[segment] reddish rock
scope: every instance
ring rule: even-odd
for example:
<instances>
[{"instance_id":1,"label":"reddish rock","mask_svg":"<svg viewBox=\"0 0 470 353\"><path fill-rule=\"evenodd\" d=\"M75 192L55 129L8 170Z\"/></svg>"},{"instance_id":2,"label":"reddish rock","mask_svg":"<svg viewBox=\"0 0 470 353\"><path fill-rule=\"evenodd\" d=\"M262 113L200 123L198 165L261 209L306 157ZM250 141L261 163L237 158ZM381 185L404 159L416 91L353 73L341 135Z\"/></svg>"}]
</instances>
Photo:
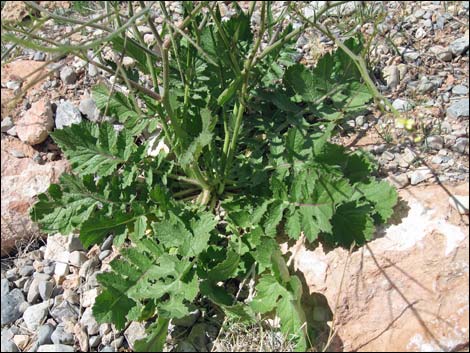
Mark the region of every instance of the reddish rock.
<instances>
[{"instance_id":1,"label":"reddish rock","mask_svg":"<svg viewBox=\"0 0 470 353\"><path fill-rule=\"evenodd\" d=\"M18 137L24 142L30 145L35 145L43 142L48 136L54 125L53 115L51 105L49 101L45 99L42 99L34 103L33 103L31 107L18 122L16 126Z\"/></svg>"},{"instance_id":2,"label":"reddish rock","mask_svg":"<svg viewBox=\"0 0 470 353\"><path fill-rule=\"evenodd\" d=\"M1 12L2 21L9 22L13 23L20 22L24 19L30 16L30 13L34 13L37 14L37 11L35 11L31 8L26 5L23 1L6 1L4 6Z\"/></svg>"},{"instance_id":3,"label":"reddish rock","mask_svg":"<svg viewBox=\"0 0 470 353\"><path fill-rule=\"evenodd\" d=\"M27 243L39 234L37 226L32 222L29 216L29 209L34 202L38 194L46 191L51 183L57 182L60 175L69 168L65 160L48 163L44 165L39 165L30 158L27 158L33 155L34 149L12 137L8 136L1 141L1 231L1 256L6 255L23 243ZM25 154L26 158L15 158L8 152L13 149L20 150Z\"/></svg>"},{"instance_id":4,"label":"reddish rock","mask_svg":"<svg viewBox=\"0 0 470 353\"><path fill-rule=\"evenodd\" d=\"M45 64L42 62L30 60L17 60L10 63L3 65L1 69L1 82L4 84L9 81L19 81L23 82L22 89L26 89L26 93L27 95L34 90L38 90L44 82L47 71L46 69L41 67ZM2 116L11 115L15 121L17 116L11 112L15 105L22 101L20 99L14 100L13 91L2 87L1 92L1 112ZM2 11L2 17L3 15L3 9Z\"/></svg>"},{"instance_id":5,"label":"reddish rock","mask_svg":"<svg viewBox=\"0 0 470 353\"><path fill-rule=\"evenodd\" d=\"M379 232L377 239L349 254L348 250L342 249L326 251L320 246L313 251L300 244L289 249L294 253L292 260L294 268L302 272L311 293L319 293L325 296L335 316L336 339L329 349L337 351L453 351L468 347L469 337L469 251L468 216L462 216L448 204L448 193L468 196L468 183L455 188L435 185L420 187L412 187L399 191L404 200L402 218L395 219L392 225Z\"/></svg>"}]
</instances>

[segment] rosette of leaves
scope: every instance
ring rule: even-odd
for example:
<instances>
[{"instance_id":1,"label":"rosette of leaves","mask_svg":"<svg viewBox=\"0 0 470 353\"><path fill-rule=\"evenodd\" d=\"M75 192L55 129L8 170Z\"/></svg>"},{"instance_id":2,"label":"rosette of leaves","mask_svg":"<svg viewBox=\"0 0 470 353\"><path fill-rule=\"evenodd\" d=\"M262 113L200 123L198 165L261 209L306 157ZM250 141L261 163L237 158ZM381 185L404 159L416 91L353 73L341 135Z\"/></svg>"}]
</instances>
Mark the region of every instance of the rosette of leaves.
<instances>
[{"instance_id":1,"label":"rosette of leaves","mask_svg":"<svg viewBox=\"0 0 470 353\"><path fill-rule=\"evenodd\" d=\"M275 313L281 320L281 330L302 351L309 348L315 333L310 324L312 313L305 310L302 304L303 288L298 277L291 274L279 249L278 236L282 234L296 240L303 234L309 242L322 241L341 246L363 243L371 239L376 225L387 221L397 200L396 192L386 183L374 178L376 166L367 153L350 150L328 142L339 119L362 109L371 98L344 53L340 50L320 60L316 67L309 69L295 63L292 57L292 44L300 31L288 27L281 31L274 30L282 18L273 18L269 2L262 4L262 23L257 33L252 33L250 15L240 10L228 21L222 21L216 6L209 7L204 16L193 3L185 2L185 13L190 19L181 40L175 41L176 28L166 27L168 48L162 47L162 56L143 55L136 49L141 45L136 38L113 39L113 43L137 60L139 75L152 74L149 68L156 64L163 66L155 73L165 86L161 100L137 90L132 97L98 84L93 90L93 96L102 112L120 121L125 128L117 132L111 123L93 124L85 121L50 134L71 164L71 174L65 174L42 195L31 210L31 216L48 234L78 232L85 247L99 243L112 233L119 256L111 262L111 271L98 275L101 291L92 310L98 322L111 322L120 330L130 321L149 321L148 336L134 345L137 351L160 351L164 345L170 320L188 315L193 305L201 298L209 299L229 316L238 320L253 321L260 315ZM227 283L239 283L250 274L257 278L256 296L247 304ZM155 139L145 139L151 133L169 147L169 152L149 153L155 146ZM274 35L273 46L261 51L259 46L263 34ZM348 44L352 49L359 43L352 40Z\"/></svg>"}]
</instances>

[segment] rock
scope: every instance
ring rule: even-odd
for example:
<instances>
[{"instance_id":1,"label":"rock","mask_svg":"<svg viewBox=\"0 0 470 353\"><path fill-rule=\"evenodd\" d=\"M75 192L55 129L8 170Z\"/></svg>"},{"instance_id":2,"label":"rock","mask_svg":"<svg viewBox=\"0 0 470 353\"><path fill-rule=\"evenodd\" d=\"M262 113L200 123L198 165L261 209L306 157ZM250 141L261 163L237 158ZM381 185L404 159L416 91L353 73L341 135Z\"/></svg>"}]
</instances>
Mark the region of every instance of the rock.
<instances>
[{"instance_id":1,"label":"rock","mask_svg":"<svg viewBox=\"0 0 470 353\"><path fill-rule=\"evenodd\" d=\"M449 197L449 204L461 214L469 214L469 200L468 196L454 195Z\"/></svg>"},{"instance_id":2,"label":"rock","mask_svg":"<svg viewBox=\"0 0 470 353\"><path fill-rule=\"evenodd\" d=\"M412 109L412 105L406 100L400 99L399 98L393 101L392 105L396 110L404 112L408 111Z\"/></svg>"},{"instance_id":3,"label":"rock","mask_svg":"<svg viewBox=\"0 0 470 353\"><path fill-rule=\"evenodd\" d=\"M79 108L80 112L84 115L85 115L87 119L91 121L96 122L100 121L100 112L96 105L95 101L90 97L86 97L80 101Z\"/></svg>"},{"instance_id":4,"label":"rock","mask_svg":"<svg viewBox=\"0 0 470 353\"><path fill-rule=\"evenodd\" d=\"M111 347L116 351L118 351L121 346L122 346L124 341L124 337L122 336L119 337L113 340L110 344Z\"/></svg>"},{"instance_id":5,"label":"rock","mask_svg":"<svg viewBox=\"0 0 470 353\"><path fill-rule=\"evenodd\" d=\"M337 248L325 252L320 245L312 251L302 247L295 254L292 261L293 269L302 272L309 292L324 296L335 317L338 341L330 346L331 351L448 351L459 350L468 344L469 313L468 298L468 260L469 248L468 227L461 222L459 216L449 219L448 193L439 185L430 185L399 193L403 201L404 213L382 232L379 237L350 254L347 249ZM459 191L446 184L446 189L450 187L453 194ZM468 197L468 184L463 186ZM319 266L323 267L324 271L319 271ZM286 251L292 250L285 246Z\"/></svg>"},{"instance_id":6,"label":"rock","mask_svg":"<svg viewBox=\"0 0 470 353\"><path fill-rule=\"evenodd\" d=\"M407 148L404 149L403 153L400 157L400 160L404 162L404 165L408 166L414 162L418 159L418 156L414 151L407 147ZM400 166L403 166L401 163Z\"/></svg>"},{"instance_id":7,"label":"rock","mask_svg":"<svg viewBox=\"0 0 470 353\"><path fill-rule=\"evenodd\" d=\"M78 235L74 234L70 234L68 237L68 239L66 247L67 251L71 253L71 252L78 251L83 251L85 250L80 240Z\"/></svg>"},{"instance_id":8,"label":"rock","mask_svg":"<svg viewBox=\"0 0 470 353\"><path fill-rule=\"evenodd\" d=\"M427 167L421 167L410 173L410 179L411 185L416 185L424 181L433 177L433 174L431 170Z\"/></svg>"},{"instance_id":9,"label":"rock","mask_svg":"<svg viewBox=\"0 0 470 353\"><path fill-rule=\"evenodd\" d=\"M32 236L38 233L37 225L32 222L29 213L30 206L35 202L35 197L41 193L47 191L51 183L57 182L61 174L68 169L68 164L65 160L52 162L42 165L38 165L28 158L21 159L14 158L9 152L13 149L21 150L25 155L29 157L34 154L34 149L20 141L8 136L2 140L1 149L2 173L1 194L2 192L1 212L2 219L1 226L1 252L2 256L6 255L17 246L30 241Z\"/></svg>"},{"instance_id":10,"label":"rock","mask_svg":"<svg viewBox=\"0 0 470 353\"><path fill-rule=\"evenodd\" d=\"M209 342L208 337L206 333L206 324L202 323L198 323L192 327L191 331L188 337L188 341L199 351L206 351L207 349L206 345Z\"/></svg>"},{"instance_id":11,"label":"rock","mask_svg":"<svg viewBox=\"0 0 470 353\"><path fill-rule=\"evenodd\" d=\"M36 302L40 295L39 292L39 288L38 288L40 280L36 278L34 278L31 283L28 289L27 294L27 299L28 303L32 303L31 304Z\"/></svg>"},{"instance_id":12,"label":"rock","mask_svg":"<svg viewBox=\"0 0 470 353\"><path fill-rule=\"evenodd\" d=\"M468 50L469 46L469 38L468 36L464 36L451 42L450 46L449 46L452 53L456 56L463 54L464 52Z\"/></svg>"},{"instance_id":13,"label":"rock","mask_svg":"<svg viewBox=\"0 0 470 353\"><path fill-rule=\"evenodd\" d=\"M44 281L40 281L38 286L39 292L39 294L43 301L50 299L53 291L53 285L50 281L46 281L42 280Z\"/></svg>"},{"instance_id":14,"label":"rock","mask_svg":"<svg viewBox=\"0 0 470 353\"><path fill-rule=\"evenodd\" d=\"M93 337L89 337L89 344L91 348L94 348L98 347L101 342L101 337L99 336L91 336Z\"/></svg>"},{"instance_id":15,"label":"rock","mask_svg":"<svg viewBox=\"0 0 470 353\"><path fill-rule=\"evenodd\" d=\"M458 138L453 146L453 149L458 152L462 154L469 154L469 138L463 137L459 138Z\"/></svg>"},{"instance_id":16,"label":"rock","mask_svg":"<svg viewBox=\"0 0 470 353\"><path fill-rule=\"evenodd\" d=\"M57 264L56 262L54 274L59 278L64 277L69 274L69 266L67 263L59 262Z\"/></svg>"},{"instance_id":17,"label":"rock","mask_svg":"<svg viewBox=\"0 0 470 353\"><path fill-rule=\"evenodd\" d=\"M12 128L13 126L14 128L14 124L11 117L5 117L5 118L1 120L1 132L6 132Z\"/></svg>"},{"instance_id":18,"label":"rock","mask_svg":"<svg viewBox=\"0 0 470 353\"><path fill-rule=\"evenodd\" d=\"M441 164L445 162L445 158L446 158L448 157L439 156L441 155L437 155L433 157L431 161L432 164Z\"/></svg>"},{"instance_id":19,"label":"rock","mask_svg":"<svg viewBox=\"0 0 470 353\"><path fill-rule=\"evenodd\" d=\"M416 90L419 94L423 94L428 92L434 89L435 88L435 84L431 81L424 77L425 78L421 79L416 89Z\"/></svg>"},{"instance_id":20,"label":"rock","mask_svg":"<svg viewBox=\"0 0 470 353\"><path fill-rule=\"evenodd\" d=\"M420 55L418 52L410 50L403 50L399 52L401 52L406 62L413 62L417 60L420 56Z\"/></svg>"},{"instance_id":21,"label":"rock","mask_svg":"<svg viewBox=\"0 0 470 353\"><path fill-rule=\"evenodd\" d=\"M62 129L63 127L70 126L73 124L79 124L82 120L80 110L68 101L64 101L59 104L57 108L55 120L55 124L57 129Z\"/></svg>"},{"instance_id":22,"label":"rock","mask_svg":"<svg viewBox=\"0 0 470 353\"><path fill-rule=\"evenodd\" d=\"M113 352L117 351L113 348L109 346L107 346L103 347L100 351L101 352Z\"/></svg>"},{"instance_id":23,"label":"rock","mask_svg":"<svg viewBox=\"0 0 470 353\"><path fill-rule=\"evenodd\" d=\"M68 66L66 66L60 70L60 78L64 84L73 84L76 82L77 76L75 72L72 67Z\"/></svg>"},{"instance_id":24,"label":"rock","mask_svg":"<svg viewBox=\"0 0 470 353\"><path fill-rule=\"evenodd\" d=\"M88 65L88 74L90 77L94 77L98 75L99 73L98 69L94 64L90 63Z\"/></svg>"},{"instance_id":25,"label":"rock","mask_svg":"<svg viewBox=\"0 0 470 353\"><path fill-rule=\"evenodd\" d=\"M54 344L73 344L74 342L74 338L72 334L68 332L66 332L64 328L64 324L59 324L54 331L51 336L51 339Z\"/></svg>"},{"instance_id":26,"label":"rock","mask_svg":"<svg viewBox=\"0 0 470 353\"><path fill-rule=\"evenodd\" d=\"M71 304L79 304L80 302L80 297L78 293L71 289L64 289L63 294L63 299Z\"/></svg>"},{"instance_id":27,"label":"rock","mask_svg":"<svg viewBox=\"0 0 470 353\"><path fill-rule=\"evenodd\" d=\"M97 258L93 257L85 262L80 269L79 272L80 277L87 278L94 272L96 268L99 264L99 260Z\"/></svg>"},{"instance_id":28,"label":"rock","mask_svg":"<svg viewBox=\"0 0 470 353\"><path fill-rule=\"evenodd\" d=\"M93 288L84 292L82 296L82 300L81 305L86 308L89 307L90 307L94 304L95 300L98 295L98 290L97 288Z\"/></svg>"},{"instance_id":29,"label":"rock","mask_svg":"<svg viewBox=\"0 0 470 353\"><path fill-rule=\"evenodd\" d=\"M6 325L11 323L15 321L20 318L22 314L18 307L25 301L22 291L19 289L14 289L6 293L2 291L1 296L1 326Z\"/></svg>"},{"instance_id":30,"label":"rock","mask_svg":"<svg viewBox=\"0 0 470 353\"><path fill-rule=\"evenodd\" d=\"M44 98L32 104L31 108L20 118L16 125L16 131L20 140L30 145L35 145L43 142L48 136L54 125L54 122L52 116L52 110L50 102Z\"/></svg>"},{"instance_id":31,"label":"rock","mask_svg":"<svg viewBox=\"0 0 470 353\"><path fill-rule=\"evenodd\" d=\"M421 27L419 28L418 28L415 34L416 39L420 40L424 38L425 36L426 38L427 32Z\"/></svg>"},{"instance_id":32,"label":"rock","mask_svg":"<svg viewBox=\"0 0 470 353\"><path fill-rule=\"evenodd\" d=\"M106 323L100 325L99 332L100 336L104 336L110 332L111 332L112 328L110 324Z\"/></svg>"},{"instance_id":33,"label":"rock","mask_svg":"<svg viewBox=\"0 0 470 353\"><path fill-rule=\"evenodd\" d=\"M449 48L445 48L441 46L434 46L430 48L431 53L433 53L438 59L443 61L448 62L452 60L452 52Z\"/></svg>"},{"instance_id":34,"label":"rock","mask_svg":"<svg viewBox=\"0 0 470 353\"><path fill-rule=\"evenodd\" d=\"M44 253L44 259L55 262L68 262L69 253L67 250L67 239L64 235L58 234L48 236L47 241L46 249Z\"/></svg>"},{"instance_id":35,"label":"rock","mask_svg":"<svg viewBox=\"0 0 470 353\"><path fill-rule=\"evenodd\" d=\"M76 267L81 267L83 264L87 259L86 255L83 252L79 251L75 251L71 253L70 252L69 260L69 264Z\"/></svg>"},{"instance_id":36,"label":"rock","mask_svg":"<svg viewBox=\"0 0 470 353\"><path fill-rule=\"evenodd\" d=\"M50 344L46 345L42 345L38 348L37 352L74 352L74 348L72 346L61 344Z\"/></svg>"},{"instance_id":37,"label":"rock","mask_svg":"<svg viewBox=\"0 0 470 353\"><path fill-rule=\"evenodd\" d=\"M74 335L78 341L79 347L80 347L80 351L84 352L88 352L89 350L90 344L89 346L88 336L84 329L78 324L77 323L74 327Z\"/></svg>"},{"instance_id":38,"label":"rock","mask_svg":"<svg viewBox=\"0 0 470 353\"><path fill-rule=\"evenodd\" d=\"M54 327L50 324L47 324L40 326L38 330L38 341L37 341L39 345L49 344L52 343L51 336L54 331Z\"/></svg>"},{"instance_id":39,"label":"rock","mask_svg":"<svg viewBox=\"0 0 470 353\"><path fill-rule=\"evenodd\" d=\"M197 349L194 347L195 346L186 340L182 340L184 341L179 342L177 347L176 350L178 352L197 352Z\"/></svg>"},{"instance_id":40,"label":"rock","mask_svg":"<svg viewBox=\"0 0 470 353\"><path fill-rule=\"evenodd\" d=\"M464 95L468 94L469 91L467 86L461 85L457 85L452 88L452 93L456 95Z\"/></svg>"},{"instance_id":41,"label":"rock","mask_svg":"<svg viewBox=\"0 0 470 353\"><path fill-rule=\"evenodd\" d=\"M447 109L447 115L451 117L452 118L458 118L462 116L468 117L469 115L469 100L467 99L461 99L453 102Z\"/></svg>"},{"instance_id":42,"label":"rock","mask_svg":"<svg viewBox=\"0 0 470 353\"><path fill-rule=\"evenodd\" d=\"M80 320L80 324L85 328L87 332L90 336L98 334L100 326L97 322L92 313L92 309L93 308L89 307L84 311Z\"/></svg>"},{"instance_id":43,"label":"rock","mask_svg":"<svg viewBox=\"0 0 470 353\"><path fill-rule=\"evenodd\" d=\"M61 322L66 319L71 320L77 320L79 314L79 310L73 305L69 304L67 301L63 301L59 304L54 306L52 310L51 311L51 315L56 321Z\"/></svg>"},{"instance_id":44,"label":"rock","mask_svg":"<svg viewBox=\"0 0 470 353\"><path fill-rule=\"evenodd\" d=\"M142 323L133 321L124 332L124 336L126 339L131 349L134 349L134 344L136 340L142 339L146 337L145 329L145 325Z\"/></svg>"},{"instance_id":45,"label":"rock","mask_svg":"<svg viewBox=\"0 0 470 353\"><path fill-rule=\"evenodd\" d=\"M382 155L382 157L388 161L391 161L395 159L395 155L392 153L388 151L385 151Z\"/></svg>"},{"instance_id":46,"label":"rock","mask_svg":"<svg viewBox=\"0 0 470 353\"><path fill-rule=\"evenodd\" d=\"M109 235L102 244L100 248L101 251L110 250L113 243L113 239L114 239L113 235Z\"/></svg>"},{"instance_id":47,"label":"rock","mask_svg":"<svg viewBox=\"0 0 470 353\"><path fill-rule=\"evenodd\" d=\"M111 254L111 250L106 250L102 252L99 255L99 260L102 261Z\"/></svg>"},{"instance_id":48,"label":"rock","mask_svg":"<svg viewBox=\"0 0 470 353\"><path fill-rule=\"evenodd\" d=\"M131 68L135 66L136 62L133 58L126 56L125 55L122 61L122 65L126 68Z\"/></svg>"},{"instance_id":49,"label":"rock","mask_svg":"<svg viewBox=\"0 0 470 353\"><path fill-rule=\"evenodd\" d=\"M19 271L20 276L25 277L31 276L32 275L34 271L34 267L29 265L27 265L20 268Z\"/></svg>"},{"instance_id":50,"label":"rock","mask_svg":"<svg viewBox=\"0 0 470 353\"><path fill-rule=\"evenodd\" d=\"M145 33L143 40L144 38L144 42L148 45L152 45L155 41L155 36L153 34L147 33L146 35Z\"/></svg>"},{"instance_id":51,"label":"rock","mask_svg":"<svg viewBox=\"0 0 470 353\"><path fill-rule=\"evenodd\" d=\"M400 189L405 187L409 185L410 183L410 181L408 175L405 173L397 175L392 175L387 178L387 180L397 188Z\"/></svg>"},{"instance_id":52,"label":"rock","mask_svg":"<svg viewBox=\"0 0 470 353\"><path fill-rule=\"evenodd\" d=\"M8 279L5 278L1 279L1 293L2 299L4 295L8 294L10 290L9 286L9 282Z\"/></svg>"},{"instance_id":53,"label":"rock","mask_svg":"<svg viewBox=\"0 0 470 353\"><path fill-rule=\"evenodd\" d=\"M13 268L8 270L7 270L5 275L8 280L10 281L14 281L18 279L18 275L17 274L18 272L17 268Z\"/></svg>"},{"instance_id":54,"label":"rock","mask_svg":"<svg viewBox=\"0 0 470 353\"><path fill-rule=\"evenodd\" d=\"M13 337L13 341L18 348L23 351L27 346L29 342L29 336L27 335L16 335Z\"/></svg>"},{"instance_id":55,"label":"rock","mask_svg":"<svg viewBox=\"0 0 470 353\"><path fill-rule=\"evenodd\" d=\"M38 12L33 10L24 3L22 2L10 1L12 2L5 2L5 3L2 9L2 20L6 23L17 23L22 21L30 16L31 11L33 11L33 14Z\"/></svg>"},{"instance_id":56,"label":"rock","mask_svg":"<svg viewBox=\"0 0 470 353\"><path fill-rule=\"evenodd\" d=\"M24 312L23 317L25 323L28 329L32 331L36 331L39 326L43 323L47 316L49 307L50 305L50 301L47 301L31 306Z\"/></svg>"},{"instance_id":57,"label":"rock","mask_svg":"<svg viewBox=\"0 0 470 353\"><path fill-rule=\"evenodd\" d=\"M42 52L36 52L33 57L33 60L38 61L45 61L46 59L46 54Z\"/></svg>"},{"instance_id":58,"label":"rock","mask_svg":"<svg viewBox=\"0 0 470 353\"><path fill-rule=\"evenodd\" d=\"M392 65L389 67L387 67L384 73L385 79L386 77L387 86L393 90L395 90L398 85L399 85L400 81L400 72L397 66L396 65Z\"/></svg>"},{"instance_id":59,"label":"rock","mask_svg":"<svg viewBox=\"0 0 470 353\"><path fill-rule=\"evenodd\" d=\"M434 135L426 138L426 143L428 147L434 150L439 150L443 148L444 144L444 139L442 136Z\"/></svg>"},{"instance_id":60,"label":"rock","mask_svg":"<svg viewBox=\"0 0 470 353\"><path fill-rule=\"evenodd\" d=\"M12 340L8 339L7 339L2 336L1 343L1 352L19 352L19 350L18 348Z\"/></svg>"},{"instance_id":61,"label":"rock","mask_svg":"<svg viewBox=\"0 0 470 353\"><path fill-rule=\"evenodd\" d=\"M6 131L7 134L11 136L15 136L16 138L17 134L16 126L14 126L12 127Z\"/></svg>"}]
</instances>

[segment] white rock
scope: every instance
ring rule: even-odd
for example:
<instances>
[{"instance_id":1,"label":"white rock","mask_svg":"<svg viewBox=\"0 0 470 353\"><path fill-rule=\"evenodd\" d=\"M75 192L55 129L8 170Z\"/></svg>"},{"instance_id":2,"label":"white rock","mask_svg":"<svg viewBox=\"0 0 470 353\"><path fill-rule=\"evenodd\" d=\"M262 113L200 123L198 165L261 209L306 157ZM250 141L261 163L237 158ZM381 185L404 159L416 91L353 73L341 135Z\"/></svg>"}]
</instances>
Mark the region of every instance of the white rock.
<instances>
[{"instance_id":1,"label":"white rock","mask_svg":"<svg viewBox=\"0 0 470 353\"><path fill-rule=\"evenodd\" d=\"M75 267L80 267L87 259L87 257L83 252L79 251L75 251L71 253L70 252L69 260L69 264Z\"/></svg>"},{"instance_id":2,"label":"white rock","mask_svg":"<svg viewBox=\"0 0 470 353\"><path fill-rule=\"evenodd\" d=\"M36 331L39 326L43 323L47 316L49 307L51 303L48 299L48 301L31 306L24 311L23 318L27 328L32 331Z\"/></svg>"},{"instance_id":3,"label":"white rock","mask_svg":"<svg viewBox=\"0 0 470 353\"><path fill-rule=\"evenodd\" d=\"M425 167L421 167L410 173L410 177L411 185L416 185L420 183L433 177L433 173L432 172L429 168Z\"/></svg>"},{"instance_id":4,"label":"white rock","mask_svg":"<svg viewBox=\"0 0 470 353\"><path fill-rule=\"evenodd\" d=\"M88 308L86 307L90 307L93 305L98 294L98 289L96 288L94 288L84 292L82 296L82 303L81 303L83 307Z\"/></svg>"},{"instance_id":5,"label":"white rock","mask_svg":"<svg viewBox=\"0 0 470 353\"><path fill-rule=\"evenodd\" d=\"M468 196L454 195L449 197L449 202L451 206L455 209L461 214L469 214L469 198Z\"/></svg>"},{"instance_id":6,"label":"white rock","mask_svg":"<svg viewBox=\"0 0 470 353\"><path fill-rule=\"evenodd\" d=\"M61 262L57 262L55 268L54 274L59 277L64 277L69 274L69 267L68 263Z\"/></svg>"}]
</instances>

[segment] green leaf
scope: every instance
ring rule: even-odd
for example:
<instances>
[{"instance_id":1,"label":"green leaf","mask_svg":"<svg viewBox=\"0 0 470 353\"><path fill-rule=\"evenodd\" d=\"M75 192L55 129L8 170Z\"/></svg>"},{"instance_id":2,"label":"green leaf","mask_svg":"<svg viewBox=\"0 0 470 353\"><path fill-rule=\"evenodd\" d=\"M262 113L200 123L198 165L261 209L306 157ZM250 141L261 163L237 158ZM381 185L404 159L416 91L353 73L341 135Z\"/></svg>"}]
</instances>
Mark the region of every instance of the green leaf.
<instances>
[{"instance_id":1,"label":"green leaf","mask_svg":"<svg viewBox=\"0 0 470 353\"><path fill-rule=\"evenodd\" d=\"M134 343L134 350L138 352L163 352L163 349L166 342L166 338L168 334L168 326L170 320L162 317L159 317L156 322L150 325L146 330L147 336L146 338L138 340Z\"/></svg>"},{"instance_id":2,"label":"green leaf","mask_svg":"<svg viewBox=\"0 0 470 353\"><path fill-rule=\"evenodd\" d=\"M131 296L131 289L138 284L150 268L154 265L155 261L149 253L145 253L143 249L139 248L131 248L121 250L122 259L114 259L111 263L112 272L108 272L102 273L97 276L98 281L104 288L101 293L96 299L93 309L93 314L97 321L101 323L106 322L111 322L115 324L116 328L123 329L127 320L126 317L131 309L137 305L135 300Z\"/></svg>"},{"instance_id":3,"label":"green leaf","mask_svg":"<svg viewBox=\"0 0 470 353\"><path fill-rule=\"evenodd\" d=\"M264 230L266 235L270 237L275 237L277 234L277 227L281 221L283 216L283 212L286 206L282 201L274 201L270 206L266 215L264 223Z\"/></svg>"},{"instance_id":4,"label":"green leaf","mask_svg":"<svg viewBox=\"0 0 470 353\"><path fill-rule=\"evenodd\" d=\"M237 79L233 80L225 90L221 93L217 99L217 103L221 106L222 106L234 96L242 81L242 76L239 76Z\"/></svg>"},{"instance_id":5,"label":"green leaf","mask_svg":"<svg viewBox=\"0 0 470 353\"><path fill-rule=\"evenodd\" d=\"M86 222L93 212L99 205L108 206L108 201L106 197L97 191L91 176L86 177L82 180L75 176L67 174L63 174L60 178L60 184L52 184L49 188L47 193L40 194L38 197L38 202L31 208L30 213L32 220L39 223L42 231L49 234L55 233L70 234L74 229L79 229L84 222Z\"/></svg>"},{"instance_id":6,"label":"green leaf","mask_svg":"<svg viewBox=\"0 0 470 353\"><path fill-rule=\"evenodd\" d=\"M370 205L360 205L356 202L351 202L343 204L339 207L332 219L333 229L332 242L345 246L349 246L354 242L358 245L364 244L366 240L371 240L374 232L375 231L374 222L371 216L372 208Z\"/></svg>"},{"instance_id":7,"label":"green leaf","mask_svg":"<svg viewBox=\"0 0 470 353\"><path fill-rule=\"evenodd\" d=\"M119 92L110 92L108 88L105 85L101 84L93 87L92 90L92 96L98 108L101 112L113 117L122 122L126 121L130 117L138 117L138 115L135 111L132 105L128 99L125 95Z\"/></svg>"},{"instance_id":8,"label":"green leaf","mask_svg":"<svg viewBox=\"0 0 470 353\"><path fill-rule=\"evenodd\" d=\"M134 236L138 239L144 237L147 227L147 217L142 215L143 216L139 216L135 221L134 226Z\"/></svg>"},{"instance_id":9,"label":"green leaf","mask_svg":"<svg viewBox=\"0 0 470 353\"><path fill-rule=\"evenodd\" d=\"M232 277L236 273L240 259L240 256L235 252L230 249L227 253L227 258L212 268L208 273L208 277L210 280L215 282L225 280Z\"/></svg>"},{"instance_id":10,"label":"green leaf","mask_svg":"<svg viewBox=\"0 0 470 353\"><path fill-rule=\"evenodd\" d=\"M102 242L112 231L117 237L125 232L127 228L127 225L144 216L137 216L130 214L117 213L110 216L102 216L98 218L93 218L83 223L80 232L80 239L84 247L87 247L94 244Z\"/></svg>"},{"instance_id":11,"label":"green leaf","mask_svg":"<svg viewBox=\"0 0 470 353\"><path fill-rule=\"evenodd\" d=\"M268 275L264 275L258 282L256 288L257 292L256 296L250 304L251 307L257 312L262 313L266 313L271 311L276 308L276 305L279 297L290 297L288 290L279 283L274 276Z\"/></svg>"},{"instance_id":12,"label":"green leaf","mask_svg":"<svg viewBox=\"0 0 470 353\"><path fill-rule=\"evenodd\" d=\"M111 124L103 123L100 125L95 125L83 120L80 124L74 124L69 127L54 131L51 135L72 165L74 171L80 175L95 174L102 176L106 176L112 174L120 164L127 162L131 154L136 148L131 136L124 131L117 133Z\"/></svg>"},{"instance_id":13,"label":"green leaf","mask_svg":"<svg viewBox=\"0 0 470 353\"><path fill-rule=\"evenodd\" d=\"M267 313L276 309L276 313L281 320L281 330L283 334L287 336L289 340L296 342L296 351L305 351L307 347L307 320L301 304L302 288L300 280L295 276L290 277L289 282L284 285L279 282L274 276L268 275L264 275L259 281L256 287L257 293L250 305L255 312L263 313Z\"/></svg>"},{"instance_id":14,"label":"green leaf","mask_svg":"<svg viewBox=\"0 0 470 353\"><path fill-rule=\"evenodd\" d=\"M381 222L384 223L392 216L393 212L393 208L396 204L398 200L398 196L396 191L390 184L385 181L378 182L372 179L371 182L367 184L365 183L359 183L355 185L355 189L356 189L358 193L358 197L364 197L373 204L374 208L374 213L377 213L379 217Z\"/></svg>"}]
</instances>

